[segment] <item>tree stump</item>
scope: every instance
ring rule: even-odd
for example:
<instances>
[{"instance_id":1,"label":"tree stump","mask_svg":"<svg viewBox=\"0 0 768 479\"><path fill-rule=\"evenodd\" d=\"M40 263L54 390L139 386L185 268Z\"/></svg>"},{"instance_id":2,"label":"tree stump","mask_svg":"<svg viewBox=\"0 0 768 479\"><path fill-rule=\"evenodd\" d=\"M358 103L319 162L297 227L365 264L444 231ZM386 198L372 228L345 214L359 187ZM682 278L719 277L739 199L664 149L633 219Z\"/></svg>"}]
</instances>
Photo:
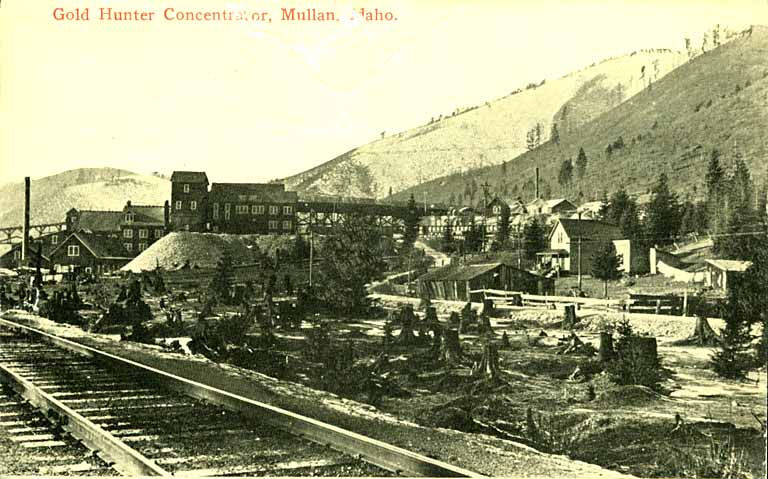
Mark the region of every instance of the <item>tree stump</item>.
<instances>
[{"instance_id":1,"label":"tree stump","mask_svg":"<svg viewBox=\"0 0 768 479\"><path fill-rule=\"evenodd\" d=\"M446 329L443 333L443 338L440 351L439 360L449 366L453 366L458 364L463 360L464 356L459 339L459 334L457 330L451 329Z\"/></svg>"},{"instance_id":2,"label":"tree stump","mask_svg":"<svg viewBox=\"0 0 768 479\"><path fill-rule=\"evenodd\" d=\"M476 379L496 380L500 375L498 348L488 339L483 346L483 354L481 360L474 365L472 369L471 376Z\"/></svg>"},{"instance_id":3,"label":"tree stump","mask_svg":"<svg viewBox=\"0 0 768 479\"><path fill-rule=\"evenodd\" d=\"M493 300L486 298L484 299L483 300L483 304L481 312L481 315L484 315L488 317L492 317L494 315L495 311L495 305L493 301Z\"/></svg>"},{"instance_id":4,"label":"tree stump","mask_svg":"<svg viewBox=\"0 0 768 479\"><path fill-rule=\"evenodd\" d=\"M563 327L566 329L573 329L575 325L578 321L576 314L576 305L566 305L564 311L564 315Z\"/></svg>"},{"instance_id":5,"label":"tree stump","mask_svg":"<svg viewBox=\"0 0 768 479\"><path fill-rule=\"evenodd\" d=\"M603 362L611 361L615 356L615 351L614 351L612 335L610 332L604 331L600 333L598 355L600 361Z\"/></svg>"},{"instance_id":6,"label":"tree stump","mask_svg":"<svg viewBox=\"0 0 768 479\"><path fill-rule=\"evenodd\" d=\"M721 339L718 335L712 328L705 317L697 316L693 333L687 338L677 343L680 344L684 344L704 346L715 346L721 343Z\"/></svg>"},{"instance_id":7,"label":"tree stump","mask_svg":"<svg viewBox=\"0 0 768 479\"><path fill-rule=\"evenodd\" d=\"M478 328L478 332L482 335L491 336L495 335L492 327L490 321L490 317L483 312L480 317Z\"/></svg>"},{"instance_id":8,"label":"tree stump","mask_svg":"<svg viewBox=\"0 0 768 479\"><path fill-rule=\"evenodd\" d=\"M417 340L414 334L414 329L413 329L415 317L412 305L406 305L403 309L401 315L401 330L396 343L403 345L410 345L416 343Z\"/></svg>"}]
</instances>

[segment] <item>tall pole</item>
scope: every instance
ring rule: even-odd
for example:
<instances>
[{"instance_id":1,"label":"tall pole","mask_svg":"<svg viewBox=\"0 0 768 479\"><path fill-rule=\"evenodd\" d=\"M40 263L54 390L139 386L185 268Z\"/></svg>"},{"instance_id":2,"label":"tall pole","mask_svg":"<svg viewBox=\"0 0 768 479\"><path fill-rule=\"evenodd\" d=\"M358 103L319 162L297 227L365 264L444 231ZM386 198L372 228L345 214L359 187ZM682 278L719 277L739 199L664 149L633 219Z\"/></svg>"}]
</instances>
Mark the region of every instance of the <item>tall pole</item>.
<instances>
[{"instance_id":1,"label":"tall pole","mask_svg":"<svg viewBox=\"0 0 768 479\"><path fill-rule=\"evenodd\" d=\"M582 290L582 261L581 246L582 238L580 225L581 219L581 210L578 213L578 226L579 230L578 243L578 288L581 293Z\"/></svg>"},{"instance_id":2,"label":"tall pole","mask_svg":"<svg viewBox=\"0 0 768 479\"><path fill-rule=\"evenodd\" d=\"M309 227L310 233L310 247L309 270L309 287L312 288L312 282L313 260L313 213L310 209Z\"/></svg>"},{"instance_id":3,"label":"tall pole","mask_svg":"<svg viewBox=\"0 0 768 479\"><path fill-rule=\"evenodd\" d=\"M29 251L29 240L30 218L30 177L25 177L25 191L23 232L23 236L21 250L21 262L20 266L27 266Z\"/></svg>"}]
</instances>

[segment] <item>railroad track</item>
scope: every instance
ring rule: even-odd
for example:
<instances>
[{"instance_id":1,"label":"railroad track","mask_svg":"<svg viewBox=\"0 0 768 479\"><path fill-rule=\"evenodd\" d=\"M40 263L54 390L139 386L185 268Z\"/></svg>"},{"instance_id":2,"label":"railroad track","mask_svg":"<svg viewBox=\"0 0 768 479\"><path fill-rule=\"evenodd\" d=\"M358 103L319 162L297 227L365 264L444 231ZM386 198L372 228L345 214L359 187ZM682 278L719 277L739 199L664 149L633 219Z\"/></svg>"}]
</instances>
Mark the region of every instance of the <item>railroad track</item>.
<instances>
[{"instance_id":1,"label":"railroad track","mask_svg":"<svg viewBox=\"0 0 768 479\"><path fill-rule=\"evenodd\" d=\"M290 412L179 377L0 318L0 379L5 393L0 395L0 426L20 448L51 451L58 459L47 462L31 461L27 471L17 464L13 474L49 474L128 475L198 477L217 476L300 476L304 475L374 477L398 475L444 477L478 477L475 473Z\"/></svg>"}]
</instances>

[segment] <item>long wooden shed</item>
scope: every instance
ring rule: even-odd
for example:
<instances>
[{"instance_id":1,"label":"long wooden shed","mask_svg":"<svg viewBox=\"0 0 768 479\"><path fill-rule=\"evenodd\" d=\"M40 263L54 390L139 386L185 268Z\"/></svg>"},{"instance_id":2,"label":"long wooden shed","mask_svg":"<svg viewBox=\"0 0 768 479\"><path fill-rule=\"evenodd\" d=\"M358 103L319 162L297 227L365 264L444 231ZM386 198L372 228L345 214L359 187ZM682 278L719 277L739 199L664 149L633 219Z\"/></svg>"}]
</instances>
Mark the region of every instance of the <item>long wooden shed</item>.
<instances>
[{"instance_id":1,"label":"long wooden shed","mask_svg":"<svg viewBox=\"0 0 768 479\"><path fill-rule=\"evenodd\" d=\"M418 278L420 296L435 299L442 299L466 301L470 300L470 291L480 289L493 289L523 292L533 294L552 294L554 287L553 280L545 278L511 266L501 262L464 265L451 265L433 270Z\"/></svg>"}]
</instances>

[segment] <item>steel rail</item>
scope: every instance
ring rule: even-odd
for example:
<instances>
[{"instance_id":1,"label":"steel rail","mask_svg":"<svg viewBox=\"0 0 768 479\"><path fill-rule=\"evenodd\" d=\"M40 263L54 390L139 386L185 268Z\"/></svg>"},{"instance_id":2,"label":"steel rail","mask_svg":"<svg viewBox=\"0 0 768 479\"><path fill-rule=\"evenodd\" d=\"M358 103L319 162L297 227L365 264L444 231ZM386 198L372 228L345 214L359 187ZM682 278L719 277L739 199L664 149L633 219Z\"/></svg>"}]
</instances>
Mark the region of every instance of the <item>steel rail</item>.
<instances>
[{"instance_id":1,"label":"steel rail","mask_svg":"<svg viewBox=\"0 0 768 479\"><path fill-rule=\"evenodd\" d=\"M207 402L218 405L226 409L271 425L313 442L321 444L401 475L436 477L486 477L481 474L421 455L381 441L274 406L200 383L127 359L24 325L0 318L0 326L25 331L55 345L95 359L120 369L140 369L144 374L146 379L158 385Z\"/></svg>"},{"instance_id":2,"label":"steel rail","mask_svg":"<svg viewBox=\"0 0 768 479\"><path fill-rule=\"evenodd\" d=\"M124 475L143 476L158 476L169 477L173 475L166 471L151 460L145 457L116 437L81 415L63 403L22 377L0 364L0 382L4 382L32 404L43 412L49 419L58 421L62 428L78 439L89 449L98 453L105 461L110 462L113 468Z\"/></svg>"}]
</instances>

